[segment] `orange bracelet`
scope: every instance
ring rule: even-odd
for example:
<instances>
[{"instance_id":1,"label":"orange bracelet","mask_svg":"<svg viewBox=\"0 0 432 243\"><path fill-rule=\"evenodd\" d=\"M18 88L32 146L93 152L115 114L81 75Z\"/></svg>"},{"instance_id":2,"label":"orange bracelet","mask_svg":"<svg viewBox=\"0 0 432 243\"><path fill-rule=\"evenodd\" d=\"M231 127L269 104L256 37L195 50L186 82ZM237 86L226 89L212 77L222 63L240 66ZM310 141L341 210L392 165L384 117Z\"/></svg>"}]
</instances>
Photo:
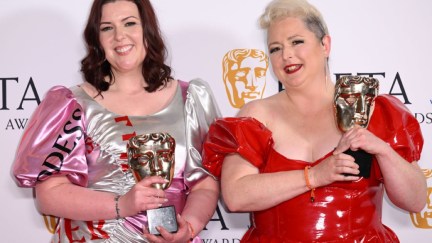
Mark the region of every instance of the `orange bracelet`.
<instances>
[{"instance_id":1,"label":"orange bracelet","mask_svg":"<svg viewBox=\"0 0 432 243\"><path fill-rule=\"evenodd\" d=\"M304 170L304 174L307 188L310 190L311 190L311 195L310 199L312 203L313 202L315 201L315 193L314 195L315 188L312 187L309 180L309 169L312 167L310 166L306 166Z\"/></svg>"},{"instance_id":2,"label":"orange bracelet","mask_svg":"<svg viewBox=\"0 0 432 243\"><path fill-rule=\"evenodd\" d=\"M192 223L190 223L187 221L186 221L188 225L188 227L191 233L190 236L190 240L188 241L192 242L194 238L194 233L195 233L193 228L191 224Z\"/></svg>"}]
</instances>

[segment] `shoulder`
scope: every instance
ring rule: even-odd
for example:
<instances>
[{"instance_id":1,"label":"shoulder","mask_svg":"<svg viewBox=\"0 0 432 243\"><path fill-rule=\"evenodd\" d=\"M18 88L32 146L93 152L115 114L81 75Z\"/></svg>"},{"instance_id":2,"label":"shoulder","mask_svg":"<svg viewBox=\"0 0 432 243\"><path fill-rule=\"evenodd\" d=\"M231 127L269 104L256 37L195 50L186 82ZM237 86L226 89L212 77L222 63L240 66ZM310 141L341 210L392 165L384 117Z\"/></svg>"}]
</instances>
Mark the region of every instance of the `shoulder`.
<instances>
[{"instance_id":1,"label":"shoulder","mask_svg":"<svg viewBox=\"0 0 432 243\"><path fill-rule=\"evenodd\" d=\"M98 92L94 86L89 83L85 82L83 83L82 83L77 86L74 87L79 88L80 88L91 97L96 97L98 94Z\"/></svg>"},{"instance_id":2,"label":"shoulder","mask_svg":"<svg viewBox=\"0 0 432 243\"><path fill-rule=\"evenodd\" d=\"M36 109L35 113L40 115L41 111L43 113L62 111L66 109L71 109L82 108L82 103L80 97L80 92L84 92L79 86L75 86L69 87L62 86L54 86L48 90L45 94L43 99Z\"/></svg>"},{"instance_id":3,"label":"shoulder","mask_svg":"<svg viewBox=\"0 0 432 243\"><path fill-rule=\"evenodd\" d=\"M212 90L208 82L207 82L202 79L197 78L189 81L186 87L187 87L187 99L191 99L206 106L209 105L216 105L216 100ZM180 85L181 86L182 86L181 82L185 81L179 81ZM184 87L184 83L183 83L183 87Z\"/></svg>"},{"instance_id":4,"label":"shoulder","mask_svg":"<svg viewBox=\"0 0 432 243\"><path fill-rule=\"evenodd\" d=\"M373 133L388 143L397 152L408 161L419 161L424 142L419 122L405 105L400 100L393 96L385 94L387 95L379 95L375 100L375 107L372 114L368 128Z\"/></svg>"},{"instance_id":5,"label":"shoulder","mask_svg":"<svg viewBox=\"0 0 432 243\"><path fill-rule=\"evenodd\" d=\"M415 117L407 107L397 98L391 95L379 95L375 100L374 109L371 116L369 126L368 124L368 129L378 136L385 140L387 140L383 138L387 137L392 139L395 134L414 134L421 133L420 129L420 125Z\"/></svg>"},{"instance_id":6,"label":"shoulder","mask_svg":"<svg viewBox=\"0 0 432 243\"><path fill-rule=\"evenodd\" d=\"M276 113L279 106L278 104L280 99L280 93L265 98L251 101L244 105L238 113L237 116L240 117L251 117L256 119L266 126L269 124L275 111Z\"/></svg>"},{"instance_id":7,"label":"shoulder","mask_svg":"<svg viewBox=\"0 0 432 243\"><path fill-rule=\"evenodd\" d=\"M74 95L72 91L72 88L65 87L65 86L58 85L52 87L45 93L44 98L42 101L42 103L50 102L54 102L57 100L69 100L74 98Z\"/></svg>"},{"instance_id":8,"label":"shoulder","mask_svg":"<svg viewBox=\"0 0 432 243\"><path fill-rule=\"evenodd\" d=\"M190 111L194 110L197 112L206 117L206 122L213 123L213 119L221 116L221 114L215 97L212 91L210 86L207 82L202 79L197 78L190 80L187 84L187 91L184 93L186 110L189 115ZM183 81L179 81L181 87ZM184 92L184 84L182 90Z\"/></svg>"},{"instance_id":9,"label":"shoulder","mask_svg":"<svg viewBox=\"0 0 432 243\"><path fill-rule=\"evenodd\" d=\"M67 87L61 85L57 85L52 87L46 92L46 95L50 95L63 94L71 93L71 89Z\"/></svg>"},{"instance_id":10,"label":"shoulder","mask_svg":"<svg viewBox=\"0 0 432 243\"><path fill-rule=\"evenodd\" d=\"M198 78L196 78L189 81L190 82L183 81L179 81L179 83L188 83L189 90L190 89L199 89L206 90L210 92L211 90L211 88L209 84L205 80Z\"/></svg>"},{"instance_id":11,"label":"shoulder","mask_svg":"<svg viewBox=\"0 0 432 243\"><path fill-rule=\"evenodd\" d=\"M402 103L399 99L391 95L387 94L384 94L377 96L374 102L375 103L375 107L373 112L373 116L376 113L381 114L387 116L388 118L396 116L397 117L403 114L413 115L412 114L410 110L409 110L407 106ZM374 112L377 111L379 112Z\"/></svg>"}]
</instances>

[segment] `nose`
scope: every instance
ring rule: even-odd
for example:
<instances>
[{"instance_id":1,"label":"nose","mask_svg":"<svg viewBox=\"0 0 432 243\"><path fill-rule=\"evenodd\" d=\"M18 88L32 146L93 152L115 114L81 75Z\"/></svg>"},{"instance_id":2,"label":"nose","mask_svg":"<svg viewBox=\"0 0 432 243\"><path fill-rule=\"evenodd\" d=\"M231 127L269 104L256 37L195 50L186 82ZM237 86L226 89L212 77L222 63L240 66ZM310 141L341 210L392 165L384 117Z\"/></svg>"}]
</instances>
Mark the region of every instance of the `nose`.
<instances>
[{"instance_id":1,"label":"nose","mask_svg":"<svg viewBox=\"0 0 432 243\"><path fill-rule=\"evenodd\" d=\"M115 40L119 41L123 40L125 36L124 35L124 30L121 28L116 28L115 33Z\"/></svg>"},{"instance_id":2,"label":"nose","mask_svg":"<svg viewBox=\"0 0 432 243\"><path fill-rule=\"evenodd\" d=\"M283 58L284 60L288 60L288 59L292 58L293 54L293 52L292 48L288 47L284 47L283 50Z\"/></svg>"}]
</instances>

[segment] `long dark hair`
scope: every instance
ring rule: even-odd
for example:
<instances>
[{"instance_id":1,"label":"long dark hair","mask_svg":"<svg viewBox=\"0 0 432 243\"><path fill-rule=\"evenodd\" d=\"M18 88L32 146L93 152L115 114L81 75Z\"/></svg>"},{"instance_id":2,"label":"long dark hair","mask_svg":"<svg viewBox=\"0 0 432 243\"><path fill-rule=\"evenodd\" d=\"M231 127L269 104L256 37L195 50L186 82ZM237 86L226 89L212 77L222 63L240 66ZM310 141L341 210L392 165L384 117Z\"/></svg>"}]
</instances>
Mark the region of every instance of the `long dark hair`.
<instances>
[{"instance_id":1,"label":"long dark hair","mask_svg":"<svg viewBox=\"0 0 432 243\"><path fill-rule=\"evenodd\" d=\"M164 63L167 55L167 50L160 32L158 21L153 8L149 0L127 0L136 4L139 12L143 31L143 42L147 51L142 67L142 74L148 86L144 88L149 92L153 92L162 86L165 86L172 79L171 74L171 68ZM105 53L101 46L99 39L100 26L102 13L103 4L115 2L117 0L94 0L90 13L86 27L84 31L84 39L86 43L87 51L87 55L81 60L81 69L86 81L93 85L96 89L99 95L104 91L108 90L110 85L115 82L115 78L112 72L110 63L105 58ZM104 80L108 76L108 83Z\"/></svg>"}]
</instances>

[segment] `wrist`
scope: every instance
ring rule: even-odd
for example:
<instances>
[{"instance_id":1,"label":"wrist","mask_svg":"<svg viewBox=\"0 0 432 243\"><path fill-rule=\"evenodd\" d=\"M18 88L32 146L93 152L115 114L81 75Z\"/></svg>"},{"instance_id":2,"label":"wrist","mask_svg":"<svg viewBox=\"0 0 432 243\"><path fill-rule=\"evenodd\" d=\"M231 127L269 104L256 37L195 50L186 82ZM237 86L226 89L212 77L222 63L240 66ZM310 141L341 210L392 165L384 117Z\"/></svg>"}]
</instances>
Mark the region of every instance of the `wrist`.
<instances>
[{"instance_id":1,"label":"wrist","mask_svg":"<svg viewBox=\"0 0 432 243\"><path fill-rule=\"evenodd\" d=\"M120 216L120 209L119 202L121 195L117 195L114 197L115 205L115 212L116 218L118 221L121 217Z\"/></svg>"},{"instance_id":2,"label":"wrist","mask_svg":"<svg viewBox=\"0 0 432 243\"><path fill-rule=\"evenodd\" d=\"M312 167L310 166L306 166L304 169L304 176L307 189L310 190L310 201L313 202L315 201L315 188L312 184L311 182L310 171Z\"/></svg>"},{"instance_id":3,"label":"wrist","mask_svg":"<svg viewBox=\"0 0 432 243\"><path fill-rule=\"evenodd\" d=\"M188 225L189 237L190 237L189 241L193 241L194 237L195 237L195 233L193 227L190 222L186 221L187 225Z\"/></svg>"},{"instance_id":4,"label":"wrist","mask_svg":"<svg viewBox=\"0 0 432 243\"><path fill-rule=\"evenodd\" d=\"M309 183L312 189L313 187L314 189L318 187L315 176L315 168L313 166L309 166L308 175Z\"/></svg>"}]
</instances>

